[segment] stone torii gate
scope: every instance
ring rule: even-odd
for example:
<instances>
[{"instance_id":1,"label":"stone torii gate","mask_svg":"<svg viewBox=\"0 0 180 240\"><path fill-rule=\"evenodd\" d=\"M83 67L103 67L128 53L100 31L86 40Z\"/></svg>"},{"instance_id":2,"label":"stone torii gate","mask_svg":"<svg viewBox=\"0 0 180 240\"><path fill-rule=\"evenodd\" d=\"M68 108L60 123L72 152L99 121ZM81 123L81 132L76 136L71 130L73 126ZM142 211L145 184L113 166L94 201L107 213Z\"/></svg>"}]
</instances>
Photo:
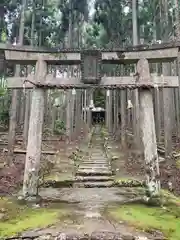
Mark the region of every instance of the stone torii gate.
<instances>
[{"instance_id":1,"label":"stone torii gate","mask_svg":"<svg viewBox=\"0 0 180 240\"><path fill-rule=\"evenodd\" d=\"M16 64L35 64L35 74L28 75L28 77L7 77L7 84L9 89L23 89L21 88L33 89L29 127L28 139L25 168L23 190L23 196L26 198L38 197L38 186L40 163L41 153L42 133L45 99L45 89L52 89L57 88L62 89L83 88L128 89L139 89L140 123L141 133L144 150L144 154L146 166L147 183L155 188L157 193L160 187L159 178L159 169L157 149L153 104L153 98L151 89L155 87L161 88L165 88L179 87L179 82L178 77L170 76L159 77L151 75L149 69L149 62L173 61L178 58L180 43L159 44L148 46L143 45L121 49L97 50L76 50L52 49L38 48L26 46L21 47L15 46L11 46L0 44L1 67L7 61ZM115 64L119 63L127 64L132 63L137 64L137 71L133 76L113 77L101 77L101 66L106 63ZM55 78L51 75L47 74L47 70L48 64L55 65L81 65L81 78L70 78L62 79Z\"/></svg>"}]
</instances>

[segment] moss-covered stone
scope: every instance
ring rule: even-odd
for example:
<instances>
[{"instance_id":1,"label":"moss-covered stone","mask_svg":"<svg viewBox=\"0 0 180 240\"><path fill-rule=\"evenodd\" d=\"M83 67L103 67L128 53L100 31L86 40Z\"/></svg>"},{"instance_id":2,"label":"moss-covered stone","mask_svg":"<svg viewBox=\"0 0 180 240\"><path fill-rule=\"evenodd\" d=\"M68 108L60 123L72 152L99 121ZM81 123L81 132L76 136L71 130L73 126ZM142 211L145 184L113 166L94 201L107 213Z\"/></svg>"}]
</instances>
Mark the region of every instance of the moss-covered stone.
<instances>
[{"instance_id":1,"label":"moss-covered stone","mask_svg":"<svg viewBox=\"0 0 180 240\"><path fill-rule=\"evenodd\" d=\"M144 181L140 181L135 179L127 178L119 178L115 180L115 185L118 187L141 187L145 186L145 182Z\"/></svg>"},{"instance_id":2,"label":"moss-covered stone","mask_svg":"<svg viewBox=\"0 0 180 240\"><path fill-rule=\"evenodd\" d=\"M73 187L74 180L65 180L61 181L51 180L47 180L49 181L44 181L44 184L43 182L42 187L49 187L58 188Z\"/></svg>"},{"instance_id":3,"label":"moss-covered stone","mask_svg":"<svg viewBox=\"0 0 180 240\"><path fill-rule=\"evenodd\" d=\"M74 182L74 178L73 173L72 171L68 171L66 172L51 172L51 174L45 176L43 180L40 185L42 187L52 187L56 188L65 187L72 187Z\"/></svg>"}]
</instances>

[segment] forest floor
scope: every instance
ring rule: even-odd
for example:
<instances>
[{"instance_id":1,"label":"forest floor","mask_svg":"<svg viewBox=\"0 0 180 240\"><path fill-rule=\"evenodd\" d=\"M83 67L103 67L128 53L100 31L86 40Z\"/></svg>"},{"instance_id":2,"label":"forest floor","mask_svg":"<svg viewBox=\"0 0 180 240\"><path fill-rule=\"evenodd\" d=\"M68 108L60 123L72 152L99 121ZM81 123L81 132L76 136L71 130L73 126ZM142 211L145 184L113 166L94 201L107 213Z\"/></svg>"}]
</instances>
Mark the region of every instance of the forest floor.
<instances>
[{"instance_id":1,"label":"forest floor","mask_svg":"<svg viewBox=\"0 0 180 240\"><path fill-rule=\"evenodd\" d=\"M73 188L67 184L74 180L74 165L72 157L72 152L80 152L77 154L84 154L87 150L87 146L83 142L82 137L68 145L62 141L55 144L55 141L43 141L43 150L56 152L56 155L48 154L50 155L43 154L42 159L42 169L53 168L50 172L47 171L45 177L41 179L42 185L40 189L40 194L43 199L41 203L29 206L19 204L14 200L18 189L22 187L25 154L15 154L14 162L8 167L4 165L4 159L7 155L1 150L0 193L1 197L0 202L0 239L11 237L18 233L22 233L24 239L42 239L37 237L47 235L52 237L61 234L59 239L63 239L62 231L68 235L81 236L85 233L91 235L96 234L94 238L114 233L123 239L127 239L132 240L136 238L141 240L152 239L165 239L176 240L180 237L179 226L180 211L176 211L180 206L180 199L168 193L173 202L169 207L155 207L151 208L145 205L132 204L126 205L123 204L126 200L141 195L143 188L130 186L132 187L90 188ZM112 167L115 174L114 182L126 182L133 180L142 181L144 174L143 162L140 156L134 151L124 153L120 147L119 143L109 139L108 148L112 157ZM161 170L162 186L167 187L168 181L172 181L175 189L175 193L180 193L180 187L178 184L180 177L180 173L177 162L174 164L173 160L162 164ZM21 148L22 141L18 142L16 148ZM2 145L2 150L6 147ZM169 226L169 220L171 220L171 224ZM44 162L48 163L45 167Z\"/></svg>"}]
</instances>

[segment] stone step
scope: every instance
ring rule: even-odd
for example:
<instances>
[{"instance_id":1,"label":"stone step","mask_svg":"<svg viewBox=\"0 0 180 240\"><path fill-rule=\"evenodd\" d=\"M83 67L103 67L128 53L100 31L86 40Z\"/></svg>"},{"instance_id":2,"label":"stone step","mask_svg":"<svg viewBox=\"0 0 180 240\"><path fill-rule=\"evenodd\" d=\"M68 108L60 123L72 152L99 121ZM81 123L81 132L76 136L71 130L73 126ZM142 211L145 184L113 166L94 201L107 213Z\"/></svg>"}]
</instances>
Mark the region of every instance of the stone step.
<instances>
[{"instance_id":1,"label":"stone step","mask_svg":"<svg viewBox=\"0 0 180 240\"><path fill-rule=\"evenodd\" d=\"M82 162L81 165L86 165L91 166L91 164L93 168L95 165L100 166L109 166L109 163L105 162L101 163L103 162Z\"/></svg>"},{"instance_id":2,"label":"stone step","mask_svg":"<svg viewBox=\"0 0 180 240\"><path fill-rule=\"evenodd\" d=\"M96 168L97 165L97 168L101 168L102 167L103 168L108 167L110 166L106 163L108 162L103 163L99 163L95 162L97 163L93 163L89 164L91 163L85 164L86 163L82 163L78 166L80 167L83 168L81 167L86 167L87 165L87 168Z\"/></svg>"},{"instance_id":3,"label":"stone step","mask_svg":"<svg viewBox=\"0 0 180 240\"><path fill-rule=\"evenodd\" d=\"M113 181L109 181L97 182L93 182L89 181L91 182L86 182L76 183L75 182L74 187L81 188L106 188L113 187L114 183Z\"/></svg>"},{"instance_id":4,"label":"stone step","mask_svg":"<svg viewBox=\"0 0 180 240\"><path fill-rule=\"evenodd\" d=\"M92 159L88 161L83 161L82 163L86 162L89 163L89 162L93 164L108 164L110 163L106 160L107 161L98 160L94 160Z\"/></svg>"},{"instance_id":5,"label":"stone step","mask_svg":"<svg viewBox=\"0 0 180 240\"><path fill-rule=\"evenodd\" d=\"M97 143L93 143L97 145L93 146L92 145L92 150L100 149L101 148L102 150L103 143L100 144L96 142Z\"/></svg>"},{"instance_id":6,"label":"stone step","mask_svg":"<svg viewBox=\"0 0 180 240\"><path fill-rule=\"evenodd\" d=\"M87 159L82 160L82 163L86 162L89 163L96 163L100 164L109 163L109 160L105 159L107 160L99 160L97 159L95 160L91 158L92 159L87 160Z\"/></svg>"},{"instance_id":7,"label":"stone step","mask_svg":"<svg viewBox=\"0 0 180 240\"><path fill-rule=\"evenodd\" d=\"M87 163L90 164L88 163L97 164L95 163L100 164L109 164L109 161L107 160L102 160L104 161L100 160L95 160L92 159L88 160L84 160L83 159L82 164L85 163Z\"/></svg>"},{"instance_id":8,"label":"stone step","mask_svg":"<svg viewBox=\"0 0 180 240\"><path fill-rule=\"evenodd\" d=\"M91 159L100 160L106 160L107 158L108 157L102 154L100 154L96 155L93 154L91 155L90 156Z\"/></svg>"},{"instance_id":9,"label":"stone step","mask_svg":"<svg viewBox=\"0 0 180 240\"><path fill-rule=\"evenodd\" d=\"M83 182L87 182L85 181L89 182L98 181L96 182L101 181L99 182L108 181L113 181L114 179L114 177L112 176L76 176L75 181L76 179L76 182L80 181Z\"/></svg>"},{"instance_id":10,"label":"stone step","mask_svg":"<svg viewBox=\"0 0 180 240\"><path fill-rule=\"evenodd\" d=\"M98 142L94 142L92 145L91 150L94 151L102 151L103 147L103 143L99 144Z\"/></svg>"},{"instance_id":11,"label":"stone step","mask_svg":"<svg viewBox=\"0 0 180 240\"><path fill-rule=\"evenodd\" d=\"M110 167L108 166L104 166L92 165L94 166L88 165L81 165L80 164L79 169L85 169L89 170L90 169L94 169L95 171L99 171L104 170L102 171L106 170L110 170Z\"/></svg>"},{"instance_id":12,"label":"stone step","mask_svg":"<svg viewBox=\"0 0 180 240\"><path fill-rule=\"evenodd\" d=\"M91 153L92 154L105 154L104 151L104 149L102 147L101 149L97 149L93 150L92 148Z\"/></svg>"},{"instance_id":13,"label":"stone step","mask_svg":"<svg viewBox=\"0 0 180 240\"><path fill-rule=\"evenodd\" d=\"M87 160L88 159L84 159L84 161L94 161L92 162L98 161L107 162L108 161L107 157L103 156L96 157L94 156L89 156L91 157Z\"/></svg>"},{"instance_id":14,"label":"stone step","mask_svg":"<svg viewBox=\"0 0 180 240\"><path fill-rule=\"evenodd\" d=\"M84 168L91 169L103 169L101 170L105 169L109 169L110 167L107 165L100 165L96 164L90 165L86 164L88 165L82 164L79 166L79 169L86 169Z\"/></svg>"},{"instance_id":15,"label":"stone step","mask_svg":"<svg viewBox=\"0 0 180 240\"><path fill-rule=\"evenodd\" d=\"M98 151L91 151L91 155L98 156L105 156L104 150L103 152L102 149Z\"/></svg>"},{"instance_id":16,"label":"stone step","mask_svg":"<svg viewBox=\"0 0 180 240\"><path fill-rule=\"evenodd\" d=\"M101 155L104 154L103 149L102 151L102 147L101 149L91 150L91 154L97 155Z\"/></svg>"},{"instance_id":17,"label":"stone step","mask_svg":"<svg viewBox=\"0 0 180 240\"><path fill-rule=\"evenodd\" d=\"M107 156L102 154L94 155L96 154L91 154L90 158L93 159L91 158L95 159L106 160L107 158Z\"/></svg>"},{"instance_id":18,"label":"stone step","mask_svg":"<svg viewBox=\"0 0 180 240\"><path fill-rule=\"evenodd\" d=\"M76 174L76 175L83 176L110 176L114 175L111 173L113 172L109 170L105 170L97 171L96 169L96 171L92 169L87 169L89 170L83 169L78 169L77 173Z\"/></svg>"},{"instance_id":19,"label":"stone step","mask_svg":"<svg viewBox=\"0 0 180 240\"><path fill-rule=\"evenodd\" d=\"M99 162L103 161L101 162L106 162L109 160L105 157L101 156L100 157L90 156L92 157L88 160L91 161L96 162L97 161L101 161Z\"/></svg>"}]
</instances>

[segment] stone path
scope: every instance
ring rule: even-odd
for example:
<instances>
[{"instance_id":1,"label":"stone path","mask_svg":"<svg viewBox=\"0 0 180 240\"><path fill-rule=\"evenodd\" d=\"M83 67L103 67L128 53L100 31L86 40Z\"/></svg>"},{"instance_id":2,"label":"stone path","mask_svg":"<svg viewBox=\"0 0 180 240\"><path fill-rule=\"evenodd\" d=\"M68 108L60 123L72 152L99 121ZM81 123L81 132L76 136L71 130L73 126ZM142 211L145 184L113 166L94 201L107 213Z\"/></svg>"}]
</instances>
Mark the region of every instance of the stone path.
<instances>
[{"instance_id":1,"label":"stone path","mask_svg":"<svg viewBox=\"0 0 180 240\"><path fill-rule=\"evenodd\" d=\"M107 188L59 188L61 189L55 188L44 188L40 189L40 194L43 198L43 199L47 201L58 202L67 202L71 204L75 204L76 203L78 207L82 209L82 210L86 215L86 211L96 212L100 212L104 207L110 203L112 204L115 203L120 203L126 199L126 197L122 194L122 190L120 188L116 188L112 187L112 188L105 189Z\"/></svg>"},{"instance_id":2,"label":"stone path","mask_svg":"<svg viewBox=\"0 0 180 240\"><path fill-rule=\"evenodd\" d=\"M47 188L45 189L41 189L40 194L43 198L50 201L64 201L65 208L70 209L70 215L64 218L64 220L43 229L38 229L24 232L22 236L26 240L34 239L41 240L72 240L76 239L91 240L107 239L132 240L148 240L155 239L150 237L145 232L140 232L132 227L123 222L116 222L108 218L104 212L105 208L114 204L122 204L120 203L127 198L121 194L122 189L116 188L77 188L57 189Z\"/></svg>"},{"instance_id":3,"label":"stone path","mask_svg":"<svg viewBox=\"0 0 180 240\"><path fill-rule=\"evenodd\" d=\"M111 207L114 205L120 204L130 197L127 194L127 189L112 187L114 178L110 164L105 153L99 127L95 127L95 132L93 136L92 143L88 156L84 157L77 170L75 176L76 180L74 186L71 188L55 188L51 187L41 188L39 192L44 201L50 203L58 203L62 208L61 204L65 204L67 209L70 209L70 215L62 221L55 224L44 229L39 229L32 231L28 231L23 234L23 239L35 239L39 240L43 239L56 240L74 239L95 240L104 239L135 240L147 240L153 238L145 238L148 234L140 232L133 228L122 222L116 223L109 219L105 213L106 207ZM48 235L50 238L43 237Z\"/></svg>"},{"instance_id":4,"label":"stone path","mask_svg":"<svg viewBox=\"0 0 180 240\"><path fill-rule=\"evenodd\" d=\"M50 227L48 229L44 229L33 231L29 231L25 232L22 236L24 240L29 240L33 239L42 240L75 240L73 239L80 240L111 240L115 239L122 240L156 240L144 233L140 233L132 228L127 226L123 223L117 224L106 219L102 218L89 217L84 219L80 218L73 221L65 221L59 225L58 224ZM163 238L156 238L156 239L161 240ZM22 240L22 237L16 239Z\"/></svg>"},{"instance_id":5,"label":"stone path","mask_svg":"<svg viewBox=\"0 0 180 240\"><path fill-rule=\"evenodd\" d=\"M98 187L98 188L105 187L111 187L113 184L113 176L110 164L104 150L103 142L102 138L100 134L100 128L101 127L97 126L92 137L92 145L89 150L89 155L84 157L83 161L80 164L78 169L76 173L76 182L75 187L85 187L89 188Z\"/></svg>"},{"instance_id":6,"label":"stone path","mask_svg":"<svg viewBox=\"0 0 180 240\"><path fill-rule=\"evenodd\" d=\"M81 221L83 222L90 218L94 218L99 219L98 221L102 222L102 212L108 204L120 203L127 198L122 194L122 189L114 187L112 187L113 181L113 176L110 164L103 148L103 143L102 138L100 134L100 128L97 126L95 129L92 139L92 144L89 150L89 155L84 157L78 168L75 176L76 180L73 188L52 188L54 187L40 189L40 194L43 199L47 201L56 202L65 202L68 204L76 204L76 207L74 207L74 211L79 215L85 219ZM110 188L104 188L112 186Z\"/></svg>"}]
</instances>

